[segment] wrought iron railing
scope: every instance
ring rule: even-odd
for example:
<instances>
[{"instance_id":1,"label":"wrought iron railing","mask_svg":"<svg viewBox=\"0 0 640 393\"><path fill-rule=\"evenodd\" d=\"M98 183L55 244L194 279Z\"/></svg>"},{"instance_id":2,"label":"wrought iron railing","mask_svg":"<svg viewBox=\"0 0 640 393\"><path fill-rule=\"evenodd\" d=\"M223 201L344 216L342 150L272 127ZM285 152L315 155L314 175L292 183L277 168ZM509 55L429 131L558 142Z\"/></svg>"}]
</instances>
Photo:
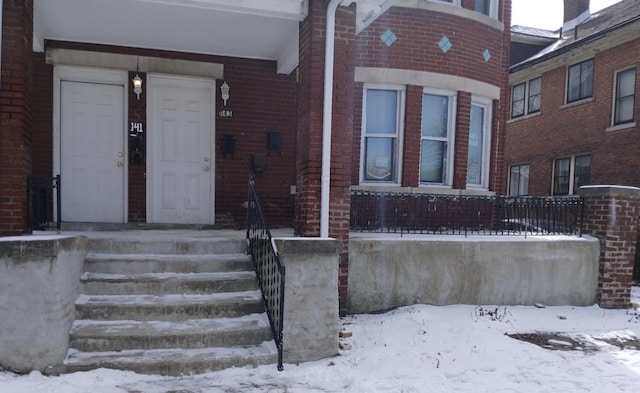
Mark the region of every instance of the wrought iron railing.
<instances>
[{"instance_id":1,"label":"wrought iron railing","mask_svg":"<svg viewBox=\"0 0 640 393\"><path fill-rule=\"evenodd\" d=\"M247 251L251 256L254 263L263 299L271 326L278 353L278 370L283 371L283 325L285 282L285 268L281 262L264 215L253 178L250 178L247 206Z\"/></svg>"},{"instance_id":2,"label":"wrought iron railing","mask_svg":"<svg viewBox=\"0 0 640 393\"><path fill-rule=\"evenodd\" d=\"M55 227L59 232L61 225L61 210L60 187L60 174L54 177L28 176L27 181L27 205L28 207L27 228L29 232L36 230L43 230Z\"/></svg>"},{"instance_id":3,"label":"wrought iron railing","mask_svg":"<svg viewBox=\"0 0 640 393\"><path fill-rule=\"evenodd\" d=\"M524 234L549 235L559 234L580 235L582 230L583 202L581 198L576 196L564 197L515 197L493 196L469 196L400 192L385 192L353 190L351 196L350 230L360 232L376 232L408 234L503 235L520 235Z\"/></svg>"}]
</instances>

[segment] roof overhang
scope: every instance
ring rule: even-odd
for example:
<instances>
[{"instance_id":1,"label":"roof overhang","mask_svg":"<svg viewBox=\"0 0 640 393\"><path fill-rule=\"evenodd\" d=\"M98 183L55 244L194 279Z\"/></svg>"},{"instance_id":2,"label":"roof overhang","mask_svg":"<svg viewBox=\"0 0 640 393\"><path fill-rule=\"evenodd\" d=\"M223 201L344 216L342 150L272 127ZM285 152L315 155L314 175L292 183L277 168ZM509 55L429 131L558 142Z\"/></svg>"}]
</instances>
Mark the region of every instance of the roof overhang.
<instances>
[{"instance_id":1,"label":"roof overhang","mask_svg":"<svg viewBox=\"0 0 640 393\"><path fill-rule=\"evenodd\" d=\"M34 0L34 51L44 51L44 40L55 40L101 44L257 59L277 61L277 72L287 74L293 71L298 63L298 40L299 22L305 19L308 13L308 0L85 0Z\"/></svg>"},{"instance_id":2,"label":"roof overhang","mask_svg":"<svg viewBox=\"0 0 640 393\"><path fill-rule=\"evenodd\" d=\"M590 58L601 52L623 44L633 40L640 35L640 15L610 28L564 45L561 39L557 42L537 55L529 59L510 67L510 71L509 80L510 84L516 83L534 76L542 74L562 66L573 64Z\"/></svg>"}]
</instances>

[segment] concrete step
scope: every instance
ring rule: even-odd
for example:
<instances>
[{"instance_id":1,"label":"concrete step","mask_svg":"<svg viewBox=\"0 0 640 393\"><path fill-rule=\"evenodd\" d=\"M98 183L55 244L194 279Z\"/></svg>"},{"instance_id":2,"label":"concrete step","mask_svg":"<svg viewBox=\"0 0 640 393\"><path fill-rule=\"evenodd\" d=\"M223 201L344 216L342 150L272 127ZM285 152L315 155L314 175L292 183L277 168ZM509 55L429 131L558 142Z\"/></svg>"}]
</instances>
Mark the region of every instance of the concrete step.
<instances>
[{"instance_id":1,"label":"concrete step","mask_svg":"<svg viewBox=\"0 0 640 393\"><path fill-rule=\"evenodd\" d=\"M130 320L149 321L153 320L166 321L183 321L196 318L236 317L248 314L265 312L260 291L250 291L200 295L182 295L170 294L161 296L151 295L80 295L76 301L76 319L107 320Z\"/></svg>"},{"instance_id":2,"label":"concrete step","mask_svg":"<svg viewBox=\"0 0 640 393\"><path fill-rule=\"evenodd\" d=\"M105 254L92 252L85 258L85 271L92 272L119 274L140 274L154 272L164 272L187 273L244 271L250 271L254 269L250 256L243 254L224 254L216 255L212 254L194 255L170 254Z\"/></svg>"},{"instance_id":3,"label":"concrete step","mask_svg":"<svg viewBox=\"0 0 640 393\"><path fill-rule=\"evenodd\" d=\"M256 345L272 339L272 334L267 315L263 313L248 315L236 318L196 319L181 322L141 321L130 320L112 321L78 320L74 322L70 335L70 346L79 351L88 352L119 351L135 349L161 349L180 348L189 349L215 347Z\"/></svg>"},{"instance_id":4,"label":"concrete step","mask_svg":"<svg viewBox=\"0 0 640 393\"><path fill-rule=\"evenodd\" d=\"M258 345L221 348L187 349L128 350L113 352L88 352L70 351L65 362L62 370L51 370L55 372L69 372L86 371L99 368L109 368L121 370L129 370L140 373L151 374L158 374L172 376L187 375L219 370L232 367L256 366L264 364L273 364L277 362L277 350L273 341L266 341Z\"/></svg>"},{"instance_id":5,"label":"concrete step","mask_svg":"<svg viewBox=\"0 0 640 393\"><path fill-rule=\"evenodd\" d=\"M134 295L139 294L160 295L169 293L180 294L202 294L226 292L255 291L259 289L254 271L240 272L202 273L157 273L123 274L96 273L86 272L81 278L81 292L87 295Z\"/></svg>"},{"instance_id":6,"label":"concrete step","mask_svg":"<svg viewBox=\"0 0 640 393\"><path fill-rule=\"evenodd\" d=\"M89 239L89 248L92 252L97 253L150 254L172 254L185 255L208 254L229 254L244 253L246 246L246 239L238 238L216 238L212 237L168 238L127 238L119 237L115 238L103 237L93 237Z\"/></svg>"}]
</instances>

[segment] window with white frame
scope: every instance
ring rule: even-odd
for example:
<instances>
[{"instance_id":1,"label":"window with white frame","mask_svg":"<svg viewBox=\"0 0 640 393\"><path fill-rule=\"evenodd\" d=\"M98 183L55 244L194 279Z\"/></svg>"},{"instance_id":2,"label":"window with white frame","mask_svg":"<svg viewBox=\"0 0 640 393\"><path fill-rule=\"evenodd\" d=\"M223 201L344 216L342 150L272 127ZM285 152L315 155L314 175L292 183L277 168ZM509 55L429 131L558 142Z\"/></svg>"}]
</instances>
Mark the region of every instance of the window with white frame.
<instances>
[{"instance_id":1,"label":"window with white frame","mask_svg":"<svg viewBox=\"0 0 640 393\"><path fill-rule=\"evenodd\" d=\"M366 87L364 93L363 113L362 174L362 182L377 183L399 183L399 177L401 158L399 157L401 140L400 136L402 120L404 90L400 88L390 88Z\"/></svg>"},{"instance_id":2,"label":"window with white frame","mask_svg":"<svg viewBox=\"0 0 640 393\"><path fill-rule=\"evenodd\" d=\"M498 7L497 0L475 0L474 10L483 14L497 19L498 15Z\"/></svg>"},{"instance_id":3,"label":"window with white frame","mask_svg":"<svg viewBox=\"0 0 640 393\"><path fill-rule=\"evenodd\" d=\"M451 172L453 168L453 130L455 107L455 95L447 93L425 90L423 95L422 112L421 139L420 172L420 184L451 185Z\"/></svg>"},{"instance_id":4,"label":"window with white frame","mask_svg":"<svg viewBox=\"0 0 640 393\"><path fill-rule=\"evenodd\" d=\"M541 104L541 86L542 78L538 77L530 80L513 86L512 90L511 105L511 118L515 118L534 113L540 112Z\"/></svg>"},{"instance_id":5,"label":"window with white frame","mask_svg":"<svg viewBox=\"0 0 640 393\"><path fill-rule=\"evenodd\" d=\"M593 93L594 67L594 59L590 59L574 65L573 65L568 68L567 84L567 103L573 102L592 97Z\"/></svg>"},{"instance_id":6,"label":"window with white frame","mask_svg":"<svg viewBox=\"0 0 640 393\"><path fill-rule=\"evenodd\" d=\"M461 5L461 0L430 0L432 1L446 3L448 3L459 6Z\"/></svg>"},{"instance_id":7,"label":"window with white frame","mask_svg":"<svg viewBox=\"0 0 640 393\"><path fill-rule=\"evenodd\" d=\"M518 165L513 165L510 167L509 178L509 196L517 196L528 195L529 178L530 164L520 164Z\"/></svg>"},{"instance_id":8,"label":"window with white frame","mask_svg":"<svg viewBox=\"0 0 640 393\"><path fill-rule=\"evenodd\" d=\"M617 72L616 77L614 112L614 125L617 125L634 122L635 101L636 67Z\"/></svg>"},{"instance_id":9,"label":"window with white frame","mask_svg":"<svg viewBox=\"0 0 640 393\"><path fill-rule=\"evenodd\" d=\"M553 195L572 195L576 193L581 186L590 184L591 163L589 154L561 158L554 160L553 187Z\"/></svg>"},{"instance_id":10,"label":"window with white frame","mask_svg":"<svg viewBox=\"0 0 640 393\"><path fill-rule=\"evenodd\" d=\"M477 98L472 101L471 110L469 135L468 150L467 173L467 185L472 186L486 188L488 187L488 173L489 169L491 122L491 101Z\"/></svg>"}]
</instances>

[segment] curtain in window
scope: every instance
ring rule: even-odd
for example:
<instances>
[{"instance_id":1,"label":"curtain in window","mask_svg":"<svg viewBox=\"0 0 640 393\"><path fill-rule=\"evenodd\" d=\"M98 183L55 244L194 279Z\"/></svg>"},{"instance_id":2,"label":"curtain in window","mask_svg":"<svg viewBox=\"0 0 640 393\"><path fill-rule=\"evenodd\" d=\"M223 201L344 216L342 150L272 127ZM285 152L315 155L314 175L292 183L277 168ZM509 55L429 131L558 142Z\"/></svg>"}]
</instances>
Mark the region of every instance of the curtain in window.
<instances>
[{"instance_id":1,"label":"curtain in window","mask_svg":"<svg viewBox=\"0 0 640 393\"><path fill-rule=\"evenodd\" d=\"M617 73L615 119L614 124L621 124L634 121L635 82L636 76L635 78L636 68Z\"/></svg>"},{"instance_id":2,"label":"curtain in window","mask_svg":"<svg viewBox=\"0 0 640 393\"><path fill-rule=\"evenodd\" d=\"M365 145L365 164L364 179L368 181L395 181L396 175L397 123L398 91L392 90L379 90L371 89L366 92Z\"/></svg>"},{"instance_id":3,"label":"curtain in window","mask_svg":"<svg viewBox=\"0 0 640 393\"><path fill-rule=\"evenodd\" d=\"M423 96L422 139L420 169L420 182L425 183L435 183L442 184L446 183L447 156L449 127L449 97L437 95L426 94Z\"/></svg>"},{"instance_id":4,"label":"curtain in window","mask_svg":"<svg viewBox=\"0 0 640 393\"><path fill-rule=\"evenodd\" d=\"M469 139L468 148L469 146L467 169L467 184L478 185L482 185L482 175L483 152L485 113L485 108L477 105L472 105L471 110L471 115Z\"/></svg>"},{"instance_id":5,"label":"curtain in window","mask_svg":"<svg viewBox=\"0 0 640 393\"><path fill-rule=\"evenodd\" d=\"M564 158L555 160L554 171L554 195L569 195L569 182L570 172L571 158Z\"/></svg>"}]
</instances>

